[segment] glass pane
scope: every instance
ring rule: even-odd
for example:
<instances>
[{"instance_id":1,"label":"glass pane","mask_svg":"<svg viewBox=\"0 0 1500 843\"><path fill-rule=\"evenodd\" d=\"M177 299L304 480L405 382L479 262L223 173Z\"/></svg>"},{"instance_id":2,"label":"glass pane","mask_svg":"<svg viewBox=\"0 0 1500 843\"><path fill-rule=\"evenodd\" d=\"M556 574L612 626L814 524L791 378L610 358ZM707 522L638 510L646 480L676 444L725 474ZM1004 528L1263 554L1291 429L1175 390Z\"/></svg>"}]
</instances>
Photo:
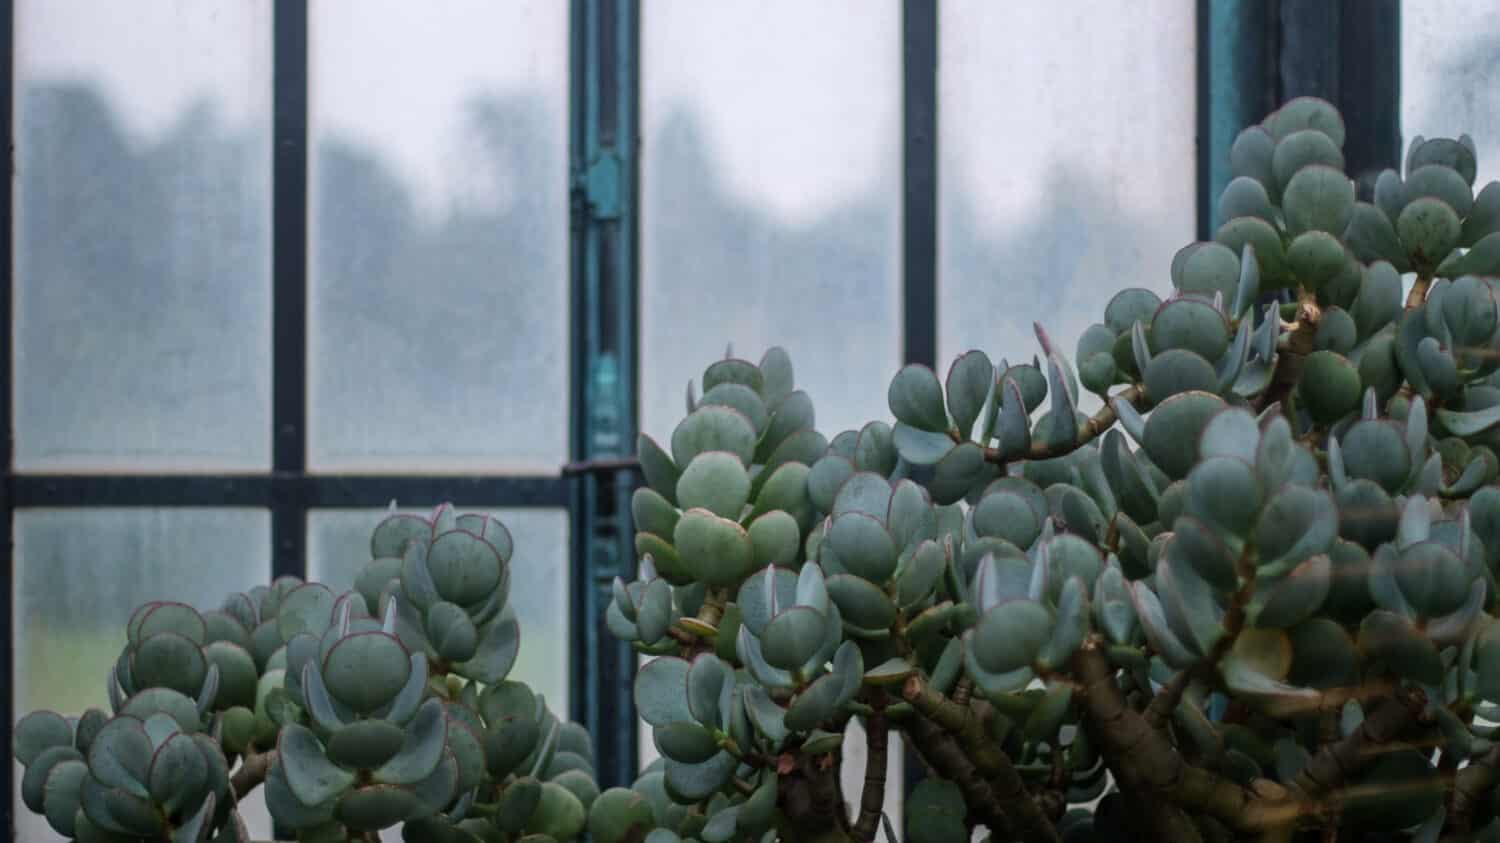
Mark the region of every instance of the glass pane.
<instances>
[{"instance_id":1,"label":"glass pane","mask_svg":"<svg viewBox=\"0 0 1500 843\"><path fill-rule=\"evenodd\" d=\"M973 348L1020 363L1040 351L1031 324L1040 320L1070 358L1083 328L1101 319L1107 298L1122 287L1139 286L1167 292L1171 256L1195 237L1195 5L1193 0L1153 0L1131 5L996 4L974 0L950 0L940 5L939 363L944 372L955 356ZM1054 49L1060 34L1066 34L1067 50Z\"/></svg>"},{"instance_id":2,"label":"glass pane","mask_svg":"<svg viewBox=\"0 0 1500 843\"><path fill-rule=\"evenodd\" d=\"M1403 158L1409 141L1417 135L1428 137L1456 137L1467 132L1476 143L1478 165L1476 192L1489 182L1500 178L1500 92L1492 82L1500 72L1500 21L1490 0L1425 0L1421 3L1404 4L1401 13L1402 38L1401 49L1402 72L1401 83Z\"/></svg>"},{"instance_id":3,"label":"glass pane","mask_svg":"<svg viewBox=\"0 0 1500 843\"><path fill-rule=\"evenodd\" d=\"M554 713L567 717L571 627L569 609L569 520L565 510L529 509L494 509L460 506L461 511L487 511L502 521L511 532L516 548L512 559L510 602L516 609L523 642L511 678L523 681L545 696ZM308 522L308 577L341 589L350 587L370 557L370 539L373 529L385 515L385 510L327 510L310 511ZM426 516L431 509L402 510Z\"/></svg>"},{"instance_id":4,"label":"glass pane","mask_svg":"<svg viewBox=\"0 0 1500 843\"><path fill-rule=\"evenodd\" d=\"M131 613L142 603L155 599L178 600L202 609L217 608L227 594L270 581L270 518L264 509L17 509L14 524L14 684L11 691L17 717L42 707L76 715L90 707L108 708L104 679L125 644L125 627ZM17 840L60 841L40 816L30 813L16 801Z\"/></svg>"},{"instance_id":5,"label":"glass pane","mask_svg":"<svg viewBox=\"0 0 1500 843\"><path fill-rule=\"evenodd\" d=\"M568 4L544 0L455 0L431 5L399 0L325 0L311 5L311 132L309 448L311 465L318 470L506 471L555 473L566 460L568 424Z\"/></svg>"},{"instance_id":6,"label":"glass pane","mask_svg":"<svg viewBox=\"0 0 1500 843\"><path fill-rule=\"evenodd\" d=\"M20 0L16 5L15 382L15 465L22 471L262 470L270 464L270 246L271 0L137 0L124 4L88 0Z\"/></svg>"},{"instance_id":7,"label":"glass pane","mask_svg":"<svg viewBox=\"0 0 1500 843\"><path fill-rule=\"evenodd\" d=\"M784 345L793 356L799 386L807 390L818 409L818 428L829 435L887 415L886 388L901 359L901 5L893 0L804 3L799 0L737 0L709 3L673 0L643 4L642 17L641 429L654 436L667 437L682 414L684 385L733 344L736 354L756 361L768 346Z\"/></svg>"}]
</instances>

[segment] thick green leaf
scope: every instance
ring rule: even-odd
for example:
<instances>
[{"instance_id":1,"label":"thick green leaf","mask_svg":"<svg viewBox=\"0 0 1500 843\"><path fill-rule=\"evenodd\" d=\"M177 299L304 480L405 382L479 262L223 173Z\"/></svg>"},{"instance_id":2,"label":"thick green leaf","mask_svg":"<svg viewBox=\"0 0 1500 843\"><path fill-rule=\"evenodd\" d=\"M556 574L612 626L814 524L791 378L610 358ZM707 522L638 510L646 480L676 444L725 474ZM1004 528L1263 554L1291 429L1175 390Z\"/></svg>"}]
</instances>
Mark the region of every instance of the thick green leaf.
<instances>
[{"instance_id":1,"label":"thick green leaf","mask_svg":"<svg viewBox=\"0 0 1500 843\"><path fill-rule=\"evenodd\" d=\"M673 542L687 569L695 573L698 579L714 588L735 585L751 572L754 564L754 547L748 532L734 521L721 518L706 510L693 508L684 513L674 532Z\"/></svg>"},{"instance_id":2,"label":"thick green leaf","mask_svg":"<svg viewBox=\"0 0 1500 843\"><path fill-rule=\"evenodd\" d=\"M680 470L667 453L650 436L639 434L637 440L637 453L647 485L668 501L675 504L675 492Z\"/></svg>"},{"instance_id":3,"label":"thick green leaf","mask_svg":"<svg viewBox=\"0 0 1500 843\"><path fill-rule=\"evenodd\" d=\"M332 733L326 745L326 753L330 760L343 767L373 770L388 761L401 749L406 740L406 732L388 721L380 719L368 719L355 722L340 728Z\"/></svg>"},{"instance_id":4,"label":"thick green leaf","mask_svg":"<svg viewBox=\"0 0 1500 843\"><path fill-rule=\"evenodd\" d=\"M694 719L688 703L687 677L691 666L687 660L675 657L660 657L647 662L639 669L634 686L634 700L641 717L651 726L661 726L680 721L690 722Z\"/></svg>"},{"instance_id":5,"label":"thick green leaf","mask_svg":"<svg viewBox=\"0 0 1500 843\"><path fill-rule=\"evenodd\" d=\"M1263 627L1291 627L1311 617L1323 604L1330 590L1333 570L1329 555L1317 554L1307 559L1282 578L1263 578L1257 582L1257 593L1252 605L1253 623Z\"/></svg>"},{"instance_id":6,"label":"thick green leaf","mask_svg":"<svg viewBox=\"0 0 1500 843\"><path fill-rule=\"evenodd\" d=\"M351 635L339 641L330 651L322 667L323 679L333 697L361 713L368 713L391 701L407 682L411 666L408 652L394 636L379 632L365 632Z\"/></svg>"},{"instance_id":7,"label":"thick green leaf","mask_svg":"<svg viewBox=\"0 0 1500 843\"><path fill-rule=\"evenodd\" d=\"M949 780L937 778L924 778L906 799L905 806L907 839L914 843L966 843L970 838L969 828L964 824L968 808L959 787Z\"/></svg>"},{"instance_id":8,"label":"thick green leaf","mask_svg":"<svg viewBox=\"0 0 1500 843\"><path fill-rule=\"evenodd\" d=\"M713 654L701 653L695 657L690 666L686 678L689 711L696 722L711 727L717 727L722 717L720 703L725 693L725 684L729 686L732 692L735 681L732 668Z\"/></svg>"},{"instance_id":9,"label":"thick green leaf","mask_svg":"<svg viewBox=\"0 0 1500 843\"><path fill-rule=\"evenodd\" d=\"M827 630L825 617L810 607L794 606L784 610L770 620L760 637L761 648L767 662L773 667L785 670L793 670L804 666L818 649Z\"/></svg>"},{"instance_id":10,"label":"thick green leaf","mask_svg":"<svg viewBox=\"0 0 1500 843\"><path fill-rule=\"evenodd\" d=\"M1442 680L1444 666L1436 648L1407 618L1385 609L1377 609L1366 616L1360 626L1358 641L1359 648L1368 656L1380 660L1399 676L1417 681L1427 685L1439 685Z\"/></svg>"},{"instance_id":11,"label":"thick green leaf","mask_svg":"<svg viewBox=\"0 0 1500 843\"><path fill-rule=\"evenodd\" d=\"M881 521L874 517L858 512L849 512L835 518L824 540L826 545L834 551L840 563L850 572L871 582L884 584L895 570L898 552L894 539ZM863 475L856 475L852 483Z\"/></svg>"},{"instance_id":12,"label":"thick green leaf","mask_svg":"<svg viewBox=\"0 0 1500 843\"><path fill-rule=\"evenodd\" d=\"M751 484L749 474L736 455L722 451L709 451L698 454L687 466L677 483L677 500L683 509L703 508L723 518L738 519L749 498Z\"/></svg>"},{"instance_id":13,"label":"thick green leaf","mask_svg":"<svg viewBox=\"0 0 1500 843\"><path fill-rule=\"evenodd\" d=\"M895 620L896 606L884 591L862 577L849 574L839 574L827 578L826 584L830 596L837 605L845 620L858 628L873 630L887 630Z\"/></svg>"},{"instance_id":14,"label":"thick green leaf","mask_svg":"<svg viewBox=\"0 0 1500 843\"><path fill-rule=\"evenodd\" d=\"M276 763L281 769L292 792L304 806L315 806L324 803L344 792L354 784L355 774L335 765L327 759L321 744L311 731L295 724L289 724L282 729L278 743L278 759Z\"/></svg>"},{"instance_id":15,"label":"thick green leaf","mask_svg":"<svg viewBox=\"0 0 1500 843\"><path fill-rule=\"evenodd\" d=\"M893 444L901 458L914 465L934 465L958 444L944 431L925 431L898 421L893 430Z\"/></svg>"},{"instance_id":16,"label":"thick green leaf","mask_svg":"<svg viewBox=\"0 0 1500 843\"><path fill-rule=\"evenodd\" d=\"M119 789L143 799L149 795L147 787L149 768L154 749L142 722L131 716L115 717L103 727L92 743L88 755L90 774L106 787Z\"/></svg>"},{"instance_id":17,"label":"thick green leaf","mask_svg":"<svg viewBox=\"0 0 1500 843\"><path fill-rule=\"evenodd\" d=\"M801 732L811 730L835 714L844 688L842 678L833 674L827 674L816 680L801 691L793 700L784 717L785 726L790 730Z\"/></svg>"},{"instance_id":18,"label":"thick green leaf","mask_svg":"<svg viewBox=\"0 0 1500 843\"><path fill-rule=\"evenodd\" d=\"M921 430L932 431L947 431L948 419L944 405L943 388L936 374L928 367L918 364L909 364L901 369L893 378L888 389L888 402L890 410L897 420Z\"/></svg>"},{"instance_id":19,"label":"thick green leaf","mask_svg":"<svg viewBox=\"0 0 1500 843\"><path fill-rule=\"evenodd\" d=\"M1458 243L1461 231L1460 218L1451 206L1439 199L1424 197L1410 202L1402 210L1396 222L1396 230L1406 248L1416 262L1428 266L1435 266L1445 258Z\"/></svg>"},{"instance_id":20,"label":"thick green leaf","mask_svg":"<svg viewBox=\"0 0 1500 843\"><path fill-rule=\"evenodd\" d=\"M30 766L44 751L57 747L71 747L74 741L73 726L60 714L47 710L39 710L27 714L15 724L13 736L13 749L15 758L24 766Z\"/></svg>"},{"instance_id":21,"label":"thick green leaf","mask_svg":"<svg viewBox=\"0 0 1500 843\"><path fill-rule=\"evenodd\" d=\"M971 639L976 660L988 672L1000 674L1030 666L1052 633L1053 619L1050 612L1040 604L1029 600L1013 600L994 607L982 615Z\"/></svg>"},{"instance_id":22,"label":"thick green leaf","mask_svg":"<svg viewBox=\"0 0 1500 843\"><path fill-rule=\"evenodd\" d=\"M341 822L353 829L364 830L380 830L412 817L421 807L421 800L410 788L393 785L372 785L350 790L339 799L335 806L335 817Z\"/></svg>"},{"instance_id":23,"label":"thick green leaf","mask_svg":"<svg viewBox=\"0 0 1500 843\"><path fill-rule=\"evenodd\" d=\"M948 373L946 387L948 407L961 436L968 437L985 406L991 391L996 388L997 381L993 364L983 351L973 350L962 355L956 359Z\"/></svg>"},{"instance_id":24,"label":"thick green leaf","mask_svg":"<svg viewBox=\"0 0 1500 843\"><path fill-rule=\"evenodd\" d=\"M719 752L718 742L710 731L697 723L685 721L679 721L656 727L652 737L658 750L664 757L683 763L694 764L706 761Z\"/></svg>"},{"instance_id":25,"label":"thick green leaf","mask_svg":"<svg viewBox=\"0 0 1500 843\"><path fill-rule=\"evenodd\" d=\"M1306 231L1315 230L1337 234L1344 231L1355 199L1354 183L1340 169L1319 165L1303 167L1291 177L1281 198L1288 231L1293 237Z\"/></svg>"},{"instance_id":26,"label":"thick green leaf","mask_svg":"<svg viewBox=\"0 0 1500 843\"><path fill-rule=\"evenodd\" d=\"M1170 477L1176 479L1186 476L1198 459L1197 447L1203 430L1214 416L1227 405L1215 394L1194 391L1178 394L1160 403L1146 420L1143 435L1143 445L1152 462Z\"/></svg>"},{"instance_id":27,"label":"thick green leaf","mask_svg":"<svg viewBox=\"0 0 1500 843\"><path fill-rule=\"evenodd\" d=\"M672 461L677 466L687 466L699 454L710 451L726 451L736 455L747 468L752 461L758 437L753 424L745 415L734 409L722 406L705 406L695 410L680 422L673 433L671 443Z\"/></svg>"},{"instance_id":28,"label":"thick green leaf","mask_svg":"<svg viewBox=\"0 0 1500 843\"><path fill-rule=\"evenodd\" d=\"M390 784L416 784L431 775L442 759L447 740L448 722L442 701L434 696L421 705L407 728L404 742L398 753L373 772L374 781Z\"/></svg>"},{"instance_id":29,"label":"thick green leaf","mask_svg":"<svg viewBox=\"0 0 1500 843\"><path fill-rule=\"evenodd\" d=\"M1341 172L1346 168L1344 158L1337 144L1320 130L1305 129L1287 134L1278 134L1278 139L1272 159L1272 170L1280 193L1285 193L1293 176L1303 168L1314 165L1324 165Z\"/></svg>"},{"instance_id":30,"label":"thick green leaf","mask_svg":"<svg viewBox=\"0 0 1500 843\"><path fill-rule=\"evenodd\" d=\"M470 606L485 600L501 583L504 572L504 562L498 548L476 535L462 530L453 530L438 536L433 542L426 556L426 569L440 598L462 606Z\"/></svg>"}]
</instances>

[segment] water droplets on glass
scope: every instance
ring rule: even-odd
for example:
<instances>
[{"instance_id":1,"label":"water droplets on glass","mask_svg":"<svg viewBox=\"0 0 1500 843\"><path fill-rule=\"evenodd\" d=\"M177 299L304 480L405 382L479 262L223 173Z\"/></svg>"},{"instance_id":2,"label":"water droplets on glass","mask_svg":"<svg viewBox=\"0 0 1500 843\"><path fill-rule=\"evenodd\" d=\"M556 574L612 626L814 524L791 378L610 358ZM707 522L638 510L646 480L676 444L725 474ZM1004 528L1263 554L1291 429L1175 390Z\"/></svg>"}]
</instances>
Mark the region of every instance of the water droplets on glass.
<instances>
[{"instance_id":1,"label":"water droplets on glass","mask_svg":"<svg viewBox=\"0 0 1500 843\"><path fill-rule=\"evenodd\" d=\"M1120 288L1136 286L1167 292L1171 255L1193 239L1196 213L1194 11L1192 0L1150 0L1141 4L1103 8L1050 4L1004 4L954 0L940 5L939 89L939 375L956 356L974 347L1014 363L1029 362L1039 350L1031 323L1041 321L1071 359L1077 337L1102 315L1107 298ZM1064 40L1067 49L1042 47Z\"/></svg>"},{"instance_id":2,"label":"water droplets on glass","mask_svg":"<svg viewBox=\"0 0 1500 843\"><path fill-rule=\"evenodd\" d=\"M82 0L23 0L16 5L15 358L15 467L23 471L244 471L270 467L270 222L271 0L147 0L104 4Z\"/></svg>"},{"instance_id":3,"label":"water droplets on glass","mask_svg":"<svg viewBox=\"0 0 1500 843\"><path fill-rule=\"evenodd\" d=\"M1500 179L1500 93L1493 81L1500 77L1500 20L1494 15L1495 7L1489 0L1425 0L1421 3L1404 4L1401 13L1401 82L1402 158L1415 136L1456 138L1467 132L1476 142L1478 169L1474 187L1476 193L1491 181Z\"/></svg>"},{"instance_id":4,"label":"water droplets on glass","mask_svg":"<svg viewBox=\"0 0 1500 843\"><path fill-rule=\"evenodd\" d=\"M642 8L641 371L641 430L666 438L683 414L683 388L732 343L736 354L756 361L769 346L783 344L792 354L798 382L818 407L818 429L828 435L886 416L885 388L901 359L900 245L901 139L901 7L890 0L735 2L652 2Z\"/></svg>"},{"instance_id":5,"label":"water droplets on glass","mask_svg":"<svg viewBox=\"0 0 1500 843\"><path fill-rule=\"evenodd\" d=\"M434 5L394 0L329 0L312 5L310 22L309 465L319 471L555 472L566 459L568 419L568 6L548 0L457 0Z\"/></svg>"}]
</instances>

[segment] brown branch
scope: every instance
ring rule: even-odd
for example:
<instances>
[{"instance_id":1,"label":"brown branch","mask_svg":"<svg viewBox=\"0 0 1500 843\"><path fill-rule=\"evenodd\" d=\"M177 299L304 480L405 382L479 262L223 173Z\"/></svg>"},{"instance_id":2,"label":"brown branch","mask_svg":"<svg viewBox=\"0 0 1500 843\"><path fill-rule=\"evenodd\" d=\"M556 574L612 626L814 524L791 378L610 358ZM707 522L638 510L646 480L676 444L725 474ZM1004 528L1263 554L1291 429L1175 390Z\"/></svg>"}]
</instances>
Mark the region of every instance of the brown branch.
<instances>
[{"instance_id":1,"label":"brown branch","mask_svg":"<svg viewBox=\"0 0 1500 843\"><path fill-rule=\"evenodd\" d=\"M1432 279L1419 274L1416 278L1412 287L1407 296L1405 303L1405 309L1409 311L1421 307L1425 302L1428 290Z\"/></svg>"},{"instance_id":2,"label":"brown branch","mask_svg":"<svg viewBox=\"0 0 1500 843\"><path fill-rule=\"evenodd\" d=\"M969 815L966 820L970 825L983 825L989 828L995 840L1014 840L1015 833L1013 824L996 800L990 788L979 776L973 764L959 746L956 740L930 719L918 713L907 721L906 727L911 746L935 776L954 782L963 794Z\"/></svg>"},{"instance_id":3,"label":"brown branch","mask_svg":"<svg viewBox=\"0 0 1500 843\"><path fill-rule=\"evenodd\" d=\"M247 752L242 758L240 765L231 778L231 784L236 800L241 800L256 787L263 783L271 765L277 759L277 751L273 749L265 752Z\"/></svg>"},{"instance_id":4,"label":"brown branch","mask_svg":"<svg viewBox=\"0 0 1500 843\"><path fill-rule=\"evenodd\" d=\"M1294 778L1287 787L1303 799L1317 799L1339 788L1375 754L1382 745L1392 742L1418 724L1425 697L1420 691L1399 691L1393 696L1384 698L1377 703L1356 730L1337 742L1324 746Z\"/></svg>"},{"instance_id":5,"label":"brown branch","mask_svg":"<svg viewBox=\"0 0 1500 843\"><path fill-rule=\"evenodd\" d=\"M983 725L971 709L959 705L929 686L919 674L914 674L904 684L902 695L918 712L958 738L962 749L989 787L1002 810L1016 823L1018 833L1023 840L1058 841L1059 837L1055 828L1032 797L1010 759L998 745L986 735Z\"/></svg>"},{"instance_id":6,"label":"brown branch","mask_svg":"<svg viewBox=\"0 0 1500 843\"><path fill-rule=\"evenodd\" d=\"M965 675L958 678L954 685L951 698L954 703L962 707L967 707L972 696L973 686L973 682L971 678Z\"/></svg>"},{"instance_id":7,"label":"brown branch","mask_svg":"<svg viewBox=\"0 0 1500 843\"><path fill-rule=\"evenodd\" d=\"M1195 679L1213 670L1232 648L1245 625L1247 609L1255 590L1257 571L1251 556L1252 548L1248 543L1234 564L1241 583L1233 595L1221 623L1223 631L1206 657L1192 666L1177 673L1152 698L1142 715L1148 725L1159 731L1163 729L1180 702L1184 693Z\"/></svg>"},{"instance_id":8,"label":"brown branch","mask_svg":"<svg viewBox=\"0 0 1500 843\"><path fill-rule=\"evenodd\" d=\"M1169 739L1128 706L1115 678L1115 670L1105 656L1097 635L1086 642L1074 656L1073 666L1082 684L1079 694L1085 728L1124 790L1135 795L1144 828L1136 832L1148 839L1199 840L1202 836L1182 808L1206 813L1237 829L1265 831L1293 821L1310 808L1270 780L1259 779L1246 787L1186 762Z\"/></svg>"},{"instance_id":9,"label":"brown branch","mask_svg":"<svg viewBox=\"0 0 1500 843\"><path fill-rule=\"evenodd\" d=\"M1312 296L1304 291L1300 294L1297 318L1293 324L1285 347L1278 351L1270 385L1253 404L1254 409L1258 412L1286 398L1299 381L1304 360L1315 348L1316 327L1321 317L1321 312Z\"/></svg>"},{"instance_id":10,"label":"brown branch","mask_svg":"<svg viewBox=\"0 0 1500 843\"><path fill-rule=\"evenodd\" d=\"M1033 442L1025 455L1006 457L996 448L984 448L984 457L987 462L1001 465L1022 460L1044 460L1064 456L1079 449L1107 431L1117 420L1117 415L1111 402L1117 398L1138 406L1146 397L1142 385L1132 385L1115 396L1083 424L1074 442L1054 447L1049 447L1040 442ZM955 441L963 441L957 431L949 431Z\"/></svg>"},{"instance_id":11,"label":"brown branch","mask_svg":"<svg viewBox=\"0 0 1500 843\"><path fill-rule=\"evenodd\" d=\"M1142 717L1151 728L1159 731L1164 729L1168 720L1179 704L1184 693L1193 680L1194 670L1181 670L1170 679L1156 694L1143 712Z\"/></svg>"},{"instance_id":12,"label":"brown branch","mask_svg":"<svg viewBox=\"0 0 1500 843\"><path fill-rule=\"evenodd\" d=\"M887 755L889 728L882 706L877 704L876 711L866 719L866 765L860 812L852 831L854 839L863 843L873 841L879 827L886 787Z\"/></svg>"},{"instance_id":13,"label":"brown branch","mask_svg":"<svg viewBox=\"0 0 1500 843\"><path fill-rule=\"evenodd\" d=\"M1475 810L1480 800L1500 782L1500 745L1497 745L1462 769L1456 772L1449 798L1449 807L1442 839L1443 843L1455 843L1469 838Z\"/></svg>"}]
</instances>

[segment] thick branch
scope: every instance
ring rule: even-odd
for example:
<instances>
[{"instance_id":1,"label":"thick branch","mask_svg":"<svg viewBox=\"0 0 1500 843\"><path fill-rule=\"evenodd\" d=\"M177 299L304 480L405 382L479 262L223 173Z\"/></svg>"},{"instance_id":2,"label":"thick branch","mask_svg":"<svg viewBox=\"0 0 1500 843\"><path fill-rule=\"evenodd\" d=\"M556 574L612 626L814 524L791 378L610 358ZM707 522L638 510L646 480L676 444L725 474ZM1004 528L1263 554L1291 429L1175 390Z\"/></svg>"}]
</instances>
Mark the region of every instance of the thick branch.
<instances>
[{"instance_id":1,"label":"thick branch","mask_svg":"<svg viewBox=\"0 0 1500 843\"><path fill-rule=\"evenodd\" d=\"M866 768L859 815L852 832L856 841L868 843L874 839L880 823L886 786L887 752L889 729L883 709L878 708L866 721Z\"/></svg>"},{"instance_id":2,"label":"thick branch","mask_svg":"<svg viewBox=\"0 0 1500 843\"><path fill-rule=\"evenodd\" d=\"M1086 729L1124 789L1134 792L1140 803L1142 818L1148 827L1141 831L1154 839L1199 840L1201 834L1178 805L1212 815L1232 827L1244 830L1264 830L1292 821L1304 809L1277 784L1261 779L1248 788L1186 762L1167 738L1127 705L1115 679L1115 669L1109 664L1097 639L1090 639L1074 656L1074 668L1082 683L1081 698Z\"/></svg>"},{"instance_id":3,"label":"thick branch","mask_svg":"<svg viewBox=\"0 0 1500 843\"><path fill-rule=\"evenodd\" d=\"M1084 423L1073 443L1050 448L1041 442L1033 442L1027 453L1021 456L1006 457L996 448L985 448L985 458L988 462L1002 465L1020 460L1044 460L1064 456L1082 447L1107 431L1118 419L1111 400ZM1138 385L1133 385L1112 398L1138 405L1145 399L1144 390Z\"/></svg>"},{"instance_id":4,"label":"thick branch","mask_svg":"<svg viewBox=\"0 0 1500 843\"><path fill-rule=\"evenodd\" d=\"M1406 299L1405 310L1415 310L1423 305L1431 282L1431 278L1418 275Z\"/></svg>"},{"instance_id":5,"label":"thick branch","mask_svg":"<svg viewBox=\"0 0 1500 843\"><path fill-rule=\"evenodd\" d=\"M264 781L271 765L278 757L275 749L264 752L249 752L242 757L241 764L231 778L231 784L236 800L242 800L247 794Z\"/></svg>"},{"instance_id":6,"label":"thick branch","mask_svg":"<svg viewBox=\"0 0 1500 843\"><path fill-rule=\"evenodd\" d=\"M1424 696L1418 691L1397 691L1397 695L1385 698L1376 704L1357 729L1337 742L1324 746L1289 784L1291 791L1306 799L1317 799L1342 786L1347 779L1361 768L1383 745L1395 740L1418 723Z\"/></svg>"},{"instance_id":7,"label":"thick branch","mask_svg":"<svg viewBox=\"0 0 1500 843\"><path fill-rule=\"evenodd\" d=\"M1016 824L1018 833L1023 840L1058 841L1057 831L1033 799L1010 759L999 746L984 733L983 725L969 708L960 706L926 684L919 674L907 679L902 695L919 712L958 738L963 749L992 791L1001 808Z\"/></svg>"},{"instance_id":8,"label":"thick branch","mask_svg":"<svg viewBox=\"0 0 1500 843\"><path fill-rule=\"evenodd\" d=\"M919 713L905 721L912 746L935 775L955 783L963 795L969 812L968 821L972 824L982 824L989 828L995 840L1009 840L1014 838L1014 827L1010 819L1002 810L989 786L979 777L974 766L954 739L933 721Z\"/></svg>"},{"instance_id":9,"label":"thick branch","mask_svg":"<svg viewBox=\"0 0 1500 843\"><path fill-rule=\"evenodd\" d=\"M1217 665L1230 651L1244 627L1247 608L1255 590L1257 572L1251 557L1252 549L1248 544L1235 563L1235 570L1240 579L1240 586L1233 595L1222 622L1223 633L1203 660L1173 676L1156 694L1143 712L1143 717L1148 725L1157 730L1162 730L1180 702L1184 693L1195 679L1215 669Z\"/></svg>"},{"instance_id":10,"label":"thick branch","mask_svg":"<svg viewBox=\"0 0 1500 843\"><path fill-rule=\"evenodd\" d=\"M1500 782L1500 746L1496 746L1455 774L1443 838L1444 843L1467 839L1471 830L1474 811L1480 800Z\"/></svg>"},{"instance_id":11,"label":"thick branch","mask_svg":"<svg viewBox=\"0 0 1500 843\"><path fill-rule=\"evenodd\" d=\"M1258 412L1286 398L1298 382L1305 357L1314 350L1316 329L1321 313L1316 304L1306 293L1300 296L1297 319L1293 325L1285 346L1278 350L1271 383L1263 394L1253 404Z\"/></svg>"}]
</instances>

